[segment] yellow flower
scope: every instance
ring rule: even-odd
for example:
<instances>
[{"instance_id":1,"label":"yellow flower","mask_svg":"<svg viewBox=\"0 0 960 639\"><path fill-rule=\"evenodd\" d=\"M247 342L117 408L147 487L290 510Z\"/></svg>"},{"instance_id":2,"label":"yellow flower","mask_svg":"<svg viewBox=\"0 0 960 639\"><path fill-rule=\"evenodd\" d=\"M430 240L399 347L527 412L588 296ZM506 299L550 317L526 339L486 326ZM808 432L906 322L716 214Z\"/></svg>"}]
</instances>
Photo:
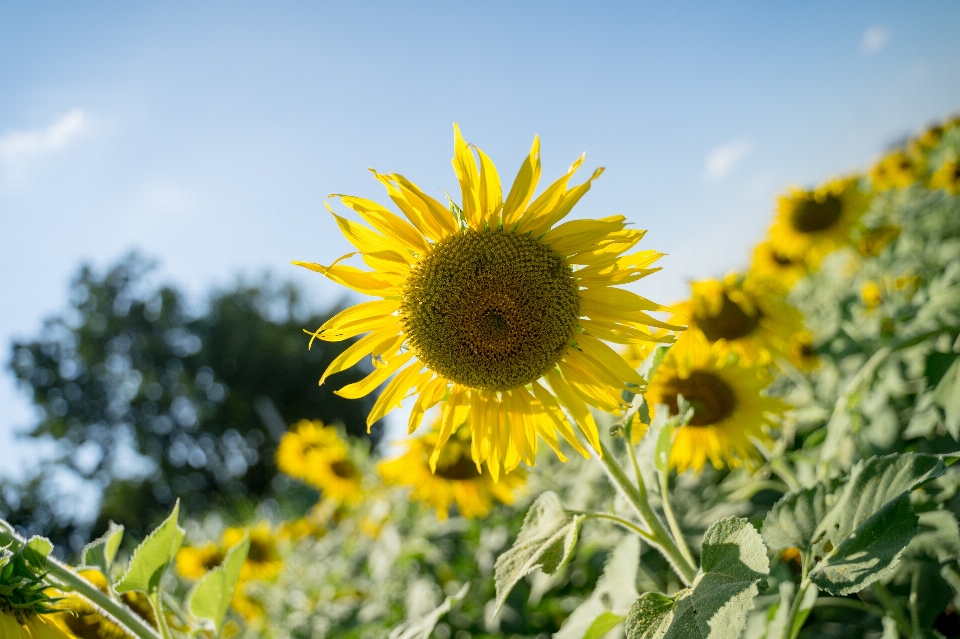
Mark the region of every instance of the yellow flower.
<instances>
[{"instance_id":1,"label":"yellow flower","mask_svg":"<svg viewBox=\"0 0 960 639\"><path fill-rule=\"evenodd\" d=\"M816 352L812 334L805 330L799 332L792 337L789 343L789 348L786 354L790 362L800 370L809 371L819 368L820 360L819 356Z\"/></svg>"},{"instance_id":2,"label":"yellow flower","mask_svg":"<svg viewBox=\"0 0 960 639\"><path fill-rule=\"evenodd\" d=\"M345 398L360 398L387 382L367 418L370 426L410 397L414 399L407 430L414 432L429 409L443 402L441 426L430 465L436 465L440 450L457 427L467 422L472 434L471 456L478 463L486 463L494 481L523 462L534 464L539 437L559 453L560 437L586 455L565 415L564 408L595 449L599 447L598 429L587 405L614 412L624 407L621 391L641 385L643 381L606 342L630 343L652 339L648 326L668 326L648 315L662 307L617 285L634 282L657 270L650 267L662 255L651 250L625 254L644 236L642 231L626 228L626 218L618 215L596 220L581 219L562 222L602 171L597 169L586 183L567 188L583 158L578 159L566 174L533 198L541 174L538 138L505 199L496 167L482 151L467 145L456 126L454 167L461 187L462 204L446 207L400 175L374 173L407 220L371 201L351 196L336 196L373 228L334 215L343 233L358 250L329 266L297 262L361 293L380 298L345 309L313 333L315 338L334 342L367 334L329 365L320 382L371 355L374 371L364 379L336 391ZM357 254L372 271L364 271L339 262Z\"/></svg>"},{"instance_id":3,"label":"yellow flower","mask_svg":"<svg viewBox=\"0 0 960 639\"><path fill-rule=\"evenodd\" d=\"M653 417L659 405L667 406L673 415L678 412L678 395L682 395L695 411L689 424L676 429L669 464L680 472L692 469L699 472L708 460L715 467L738 466L758 455L753 440L768 440L769 415L783 413L784 405L779 399L760 395L772 379L765 367L742 365L732 356L707 341L699 331L689 330L670 349L651 380L646 397Z\"/></svg>"},{"instance_id":4,"label":"yellow flower","mask_svg":"<svg viewBox=\"0 0 960 639\"><path fill-rule=\"evenodd\" d=\"M870 171L869 177L875 189L881 191L908 187L918 182L925 172L925 163L922 157L914 152L909 152L902 149L896 149L882 158Z\"/></svg>"},{"instance_id":5,"label":"yellow flower","mask_svg":"<svg viewBox=\"0 0 960 639\"><path fill-rule=\"evenodd\" d=\"M883 299L882 291L880 286L877 282L871 281L867 281L860 289L861 298L865 306L869 309L873 309L877 307L882 303Z\"/></svg>"},{"instance_id":6,"label":"yellow flower","mask_svg":"<svg viewBox=\"0 0 960 639\"><path fill-rule=\"evenodd\" d=\"M786 290L790 290L796 282L808 273L807 264L801 259L793 259L776 251L769 241L764 241L757 245L754 250L750 271L750 277L769 282Z\"/></svg>"},{"instance_id":7,"label":"yellow flower","mask_svg":"<svg viewBox=\"0 0 960 639\"><path fill-rule=\"evenodd\" d=\"M19 614L0 608L0 639L78 639L56 624L48 615L39 615L32 613Z\"/></svg>"},{"instance_id":8,"label":"yellow flower","mask_svg":"<svg viewBox=\"0 0 960 639\"><path fill-rule=\"evenodd\" d=\"M425 435L408 441L408 449L404 454L394 459L380 462L377 467L386 484L412 487L412 498L430 505L436 510L438 519L446 520L451 505L455 504L460 515L465 518L482 518L487 515L495 502L513 504L515 492L525 484L525 471L517 469L501 477L499 482L494 482L488 473L484 473L472 459L468 431L462 428L449 438L436 461L435 470L431 472L430 459L438 438L438 428Z\"/></svg>"},{"instance_id":9,"label":"yellow flower","mask_svg":"<svg viewBox=\"0 0 960 639\"><path fill-rule=\"evenodd\" d=\"M776 219L770 230L770 243L777 254L794 261L804 261L812 268L816 267L824 256L849 243L851 229L867 209L870 201L869 196L859 188L859 177L849 177L830 181L812 190L793 188L785 195L778 198Z\"/></svg>"},{"instance_id":10,"label":"yellow flower","mask_svg":"<svg viewBox=\"0 0 960 639\"><path fill-rule=\"evenodd\" d=\"M211 541L201 546L196 547L184 546L178 552L175 560L178 573L182 576L189 579L199 579L210 570L220 565L225 556L225 550Z\"/></svg>"},{"instance_id":11,"label":"yellow flower","mask_svg":"<svg viewBox=\"0 0 960 639\"><path fill-rule=\"evenodd\" d=\"M783 293L751 278L745 278L732 273L721 280L712 279L691 283L692 298L674 307L679 314L674 321L685 315L692 328L698 328L710 343L717 343L720 350L736 353L745 363L769 363L775 355L787 352L789 339L803 328L801 313L786 302Z\"/></svg>"},{"instance_id":12,"label":"yellow flower","mask_svg":"<svg viewBox=\"0 0 960 639\"><path fill-rule=\"evenodd\" d=\"M269 580L275 578L284 564L277 546L277 540L270 527L269 522L262 521L250 529L234 527L228 528L223 533L221 548L228 549L239 543L245 534L249 535L250 545L247 557L241 569L240 577L241 581L260 580Z\"/></svg>"},{"instance_id":13,"label":"yellow flower","mask_svg":"<svg viewBox=\"0 0 960 639\"><path fill-rule=\"evenodd\" d=\"M945 161L933 174L930 179L929 186L934 189L943 189L952 195L956 195L960 194L960 164L956 159Z\"/></svg>"},{"instance_id":14,"label":"yellow flower","mask_svg":"<svg viewBox=\"0 0 960 639\"><path fill-rule=\"evenodd\" d=\"M302 420L281 438L276 457L278 468L284 473L302 480L321 491L326 499L341 503L358 503L362 498L362 474L351 456L350 448L339 435L335 427L325 425L319 420Z\"/></svg>"},{"instance_id":15,"label":"yellow flower","mask_svg":"<svg viewBox=\"0 0 960 639\"><path fill-rule=\"evenodd\" d=\"M281 524L278 533L278 537L283 540L298 541L308 537L319 538L324 536L327 531L325 526L312 517L308 516L291 521L286 521Z\"/></svg>"}]
</instances>

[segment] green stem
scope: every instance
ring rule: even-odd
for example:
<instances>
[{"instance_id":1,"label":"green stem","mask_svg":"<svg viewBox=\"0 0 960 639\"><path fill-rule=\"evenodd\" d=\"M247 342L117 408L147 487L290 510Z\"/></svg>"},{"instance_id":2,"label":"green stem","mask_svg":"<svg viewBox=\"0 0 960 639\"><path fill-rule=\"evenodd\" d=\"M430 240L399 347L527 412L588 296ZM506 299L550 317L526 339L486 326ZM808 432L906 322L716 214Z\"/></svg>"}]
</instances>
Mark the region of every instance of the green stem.
<instances>
[{"instance_id":1,"label":"green stem","mask_svg":"<svg viewBox=\"0 0 960 639\"><path fill-rule=\"evenodd\" d=\"M835 607L853 609L873 615L879 618L887 616L887 612L883 609L879 607L857 599L853 599L842 597L820 597L815 604L818 607Z\"/></svg>"},{"instance_id":2,"label":"green stem","mask_svg":"<svg viewBox=\"0 0 960 639\"><path fill-rule=\"evenodd\" d=\"M657 541L655 537L648 531L641 528L632 522L618 516L608 513L586 511L566 510L570 514L583 516L587 518L607 520L615 523L635 533L651 543Z\"/></svg>"},{"instance_id":3,"label":"green stem","mask_svg":"<svg viewBox=\"0 0 960 639\"><path fill-rule=\"evenodd\" d=\"M911 581L911 588L909 598L909 605L913 635L919 635L921 630L920 626L918 604L918 594L920 575L920 570L918 568L914 570Z\"/></svg>"},{"instance_id":4,"label":"green stem","mask_svg":"<svg viewBox=\"0 0 960 639\"><path fill-rule=\"evenodd\" d=\"M899 603L893 597L884 585L879 582L875 582L871 587L872 592L874 593L880 603L886 610L886 616L890 616L896 623L901 633L906 636L910 636L912 627L903 610Z\"/></svg>"},{"instance_id":5,"label":"green stem","mask_svg":"<svg viewBox=\"0 0 960 639\"><path fill-rule=\"evenodd\" d=\"M641 478L635 487L617 463L613 453L601 440L598 457L610 480L633 507L642 521L651 531L651 538L648 542L661 552L687 586L691 584L697 573L696 565L686 559L648 502L646 487Z\"/></svg>"},{"instance_id":6,"label":"green stem","mask_svg":"<svg viewBox=\"0 0 960 639\"><path fill-rule=\"evenodd\" d=\"M791 605L788 615L787 622L784 627L783 634L783 639L795 639L799 634L802 624L797 618L808 588L812 585L812 582L804 575L798 588Z\"/></svg>"},{"instance_id":7,"label":"green stem","mask_svg":"<svg viewBox=\"0 0 960 639\"><path fill-rule=\"evenodd\" d=\"M797 491L803 486L796 476L780 456L769 460L770 470L780 477L787 486L790 491Z\"/></svg>"},{"instance_id":8,"label":"green stem","mask_svg":"<svg viewBox=\"0 0 960 639\"><path fill-rule=\"evenodd\" d=\"M161 633L163 639L172 639L166 621L161 600L161 590L158 586L157 589L149 598L155 616L157 620L157 624L160 629Z\"/></svg>"},{"instance_id":9,"label":"green stem","mask_svg":"<svg viewBox=\"0 0 960 639\"><path fill-rule=\"evenodd\" d=\"M696 562L686 542L683 532L678 523L671 505L668 481L668 471L665 469L663 473L658 471L662 505L667 522L674 539L682 555L689 565L695 566Z\"/></svg>"}]
</instances>

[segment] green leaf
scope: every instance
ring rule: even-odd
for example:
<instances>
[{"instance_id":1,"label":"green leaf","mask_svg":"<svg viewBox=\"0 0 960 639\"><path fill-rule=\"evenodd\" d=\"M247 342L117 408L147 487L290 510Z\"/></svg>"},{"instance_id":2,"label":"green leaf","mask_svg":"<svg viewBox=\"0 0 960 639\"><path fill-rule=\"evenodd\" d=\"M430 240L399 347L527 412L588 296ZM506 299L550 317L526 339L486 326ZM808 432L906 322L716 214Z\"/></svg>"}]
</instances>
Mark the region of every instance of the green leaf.
<instances>
[{"instance_id":1,"label":"green leaf","mask_svg":"<svg viewBox=\"0 0 960 639\"><path fill-rule=\"evenodd\" d=\"M534 503L526 515L520 532L513 546L499 557L495 564L496 607L495 614L499 611L511 590L520 579L537 568L548 574L552 574L567 562L577 539L582 515L574 516L566 512L558 496L552 492L544 492Z\"/></svg>"},{"instance_id":2,"label":"green leaf","mask_svg":"<svg viewBox=\"0 0 960 639\"><path fill-rule=\"evenodd\" d=\"M627 535L621 540L607 559L603 572L590 596L573 611L563 623L559 631L553 635L553 639L580 639L590 636L601 637L623 620L631 605L638 597L636 586L637 573L640 561L640 541L636 535Z\"/></svg>"},{"instance_id":3,"label":"green leaf","mask_svg":"<svg viewBox=\"0 0 960 639\"><path fill-rule=\"evenodd\" d=\"M911 507L909 496L911 491L945 472L944 460L938 456L909 453L872 458L855 466L848 480L841 485L834 479L785 495L768 514L763 527L763 538L773 550L797 547L804 553L805 561L814 561L815 565L807 567L811 581L819 587L836 595L846 595L858 591L892 571L917 531L918 520Z\"/></svg>"},{"instance_id":4,"label":"green leaf","mask_svg":"<svg viewBox=\"0 0 960 639\"><path fill-rule=\"evenodd\" d=\"M772 550L782 550L794 547L804 550L809 547L815 531L838 498L837 491L842 482L838 479L831 479L809 488L801 489L787 494L777 502L765 518L762 528L762 538Z\"/></svg>"},{"instance_id":5,"label":"green leaf","mask_svg":"<svg viewBox=\"0 0 960 639\"><path fill-rule=\"evenodd\" d=\"M933 401L943 409L946 428L953 438L960 440L960 356L953 361L953 362L936 387L932 395Z\"/></svg>"},{"instance_id":6,"label":"green leaf","mask_svg":"<svg viewBox=\"0 0 960 639\"><path fill-rule=\"evenodd\" d=\"M163 574L175 557L182 543L185 531L178 525L179 503L177 501L170 516L145 538L143 542L135 549L126 573L120 578L115 588L118 593L122 593L137 590L152 594L158 587Z\"/></svg>"},{"instance_id":7,"label":"green leaf","mask_svg":"<svg viewBox=\"0 0 960 639\"><path fill-rule=\"evenodd\" d=\"M84 547L81 557L81 565L95 567L102 573L109 578L111 568L123 536L124 527L111 521L104 535Z\"/></svg>"},{"instance_id":8,"label":"green leaf","mask_svg":"<svg viewBox=\"0 0 960 639\"><path fill-rule=\"evenodd\" d=\"M23 549L23 557L32 567L39 570L43 570L46 564L46 559L50 554L55 546L47 538L40 536L34 536L27 541Z\"/></svg>"},{"instance_id":9,"label":"green leaf","mask_svg":"<svg viewBox=\"0 0 960 639\"><path fill-rule=\"evenodd\" d=\"M747 614L753 607L754 598L758 593L758 584L769 572L766 550L759 533L746 519L729 518L717 522L708 529L703 539L702 566L690 589L681 590L673 598L657 593L643 593L626 616L627 639L737 639L745 627Z\"/></svg>"},{"instance_id":10,"label":"green leaf","mask_svg":"<svg viewBox=\"0 0 960 639\"><path fill-rule=\"evenodd\" d=\"M939 563L944 563L960 559L960 531L957 520L953 513L947 510L936 510L919 514L919 532L915 535L907 548L905 555L918 559L930 559Z\"/></svg>"},{"instance_id":11,"label":"green leaf","mask_svg":"<svg viewBox=\"0 0 960 639\"><path fill-rule=\"evenodd\" d=\"M456 594L447 597L441 605L432 611L421 617L413 620L407 621L392 629L387 639L429 639L436 625L442 616L449 612L453 605L463 599L466 595L470 585L466 582Z\"/></svg>"},{"instance_id":12,"label":"green leaf","mask_svg":"<svg viewBox=\"0 0 960 639\"><path fill-rule=\"evenodd\" d=\"M943 352L933 351L926 357L924 376L929 387L933 388L937 386L955 361L960 358L960 354L951 352Z\"/></svg>"},{"instance_id":13,"label":"green leaf","mask_svg":"<svg viewBox=\"0 0 960 639\"><path fill-rule=\"evenodd\" d=\"M238 582L243 564L247 557L250 545L249 537L245 537L242 541L235 545L227 552L221 565L208 572L197 584L189 596L188 607L190 611L194 616L212 621L219 636L223 620Z\"/></svg>"},{"instance_id":14,"label":"green leaf","mask_svg":"<svg viewBox=\"0 0 960 639\"><path fill-rule=\"evenodd\" d=\"M601 639L610 631L616 627L625 620L625 616L606 611L597 617L582 636L582 639Z\"/></svg>"}]
</instances>

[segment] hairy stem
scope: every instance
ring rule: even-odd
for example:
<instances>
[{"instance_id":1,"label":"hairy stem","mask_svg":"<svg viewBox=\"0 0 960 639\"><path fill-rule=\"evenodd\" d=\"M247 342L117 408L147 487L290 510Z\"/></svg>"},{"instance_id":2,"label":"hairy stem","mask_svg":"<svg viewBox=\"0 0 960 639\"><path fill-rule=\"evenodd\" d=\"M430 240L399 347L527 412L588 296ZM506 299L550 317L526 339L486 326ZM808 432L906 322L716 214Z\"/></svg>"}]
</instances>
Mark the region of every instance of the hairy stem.
<instances>
[{"instance_id":1,"label":"hairy stem","mask_svg":"<svg viewBox=\"0 0 960 639\"><path fill-rule=\"evenodd\" d=\"M693 566L697 565L695 561L675 516L670 500L668 480L668 472L658 472L661 495L662 507L671 532L680 552L689 565Z\"/></svg>"},{"instance_id":2,"label":"hairy stem","mask_svg":"<svg viewBox=\"0 0 960 639\"><path fill-rule=\"evenodd\" d=\"M658 541L649 531L645 530L634 523L628 520L612 514L608 513L586 511L566 510L570 514L583 516L587 518L607 520L617 524L626 529L635 533L647 541L652 543Z\"/></svg>"},{"instance_id":3,"label":"hairy stem","mask_svg":"<svg viewBox=\"0 0 960 639\"><path fill-rule=\"evenodd\" d=\"M157 589L149 598L155 616L163 639L171 639L170 631L167 625L161 600L161 589L158 587Z\"/></svg>"},{"instance_id":4,"label":"hairy stem","mask_svg":"<svg viewBox=\"0 0 960 639\"><path fill-rule=\"evenodd\" d=\"M641 478L636 486L632 483L618 464L613 453L601 440L598 456L610 480L633 507L642 521L651 530L651 539L647 541L662 553L686 585L691 584L697 573L697 566L686 558L668 532L655 512L649 504L646 487Z\"/></svg>"}]
</instances>

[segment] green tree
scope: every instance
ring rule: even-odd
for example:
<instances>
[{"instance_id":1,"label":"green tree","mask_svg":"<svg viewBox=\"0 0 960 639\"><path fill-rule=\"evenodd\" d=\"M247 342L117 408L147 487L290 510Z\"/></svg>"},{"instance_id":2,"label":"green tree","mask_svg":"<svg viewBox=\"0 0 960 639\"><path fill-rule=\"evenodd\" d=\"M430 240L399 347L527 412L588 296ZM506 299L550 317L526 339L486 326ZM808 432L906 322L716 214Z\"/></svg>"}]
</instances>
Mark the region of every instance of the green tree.
<instances>
[{"instance_id":1,"label":"green tree","mask_svg":"<svg viewBox=\"0 0 960 639\"><path fill-rule=\"evenodd\" d=\"M6 485L0 495L1 514L31 533L42 533L77 546L110 518L140 532L166 515L177 498L186 513L218 509L238 510L267 497L296 504L298 491L277 474L274 457L277 442L288 426L303 417L343 424L349 434L366 437L365 417L372 402L345 401L332 393L340 384L316 385L321 372L350 342L331 343L315 341L310 349L303 328L316 329L328 316L310 311L295 285L278 285L266 278L255 284L244 283L212 293L204 313L191 313L183 294L173 287L150 284L151 263L132 253L102 275L84 265L72 283L69 311L46 321L37 338L13 344L10 367L39 410L40 420L28 434L30 438L52 437L58 444L58 457L19 486ZM64 477L102 495L97 521L75 516L61 489ZM342 383L359 380L364 372L342 372ZM375 445L381 432L375 429L370 438Z\"/></svg>"}]
</instances>

